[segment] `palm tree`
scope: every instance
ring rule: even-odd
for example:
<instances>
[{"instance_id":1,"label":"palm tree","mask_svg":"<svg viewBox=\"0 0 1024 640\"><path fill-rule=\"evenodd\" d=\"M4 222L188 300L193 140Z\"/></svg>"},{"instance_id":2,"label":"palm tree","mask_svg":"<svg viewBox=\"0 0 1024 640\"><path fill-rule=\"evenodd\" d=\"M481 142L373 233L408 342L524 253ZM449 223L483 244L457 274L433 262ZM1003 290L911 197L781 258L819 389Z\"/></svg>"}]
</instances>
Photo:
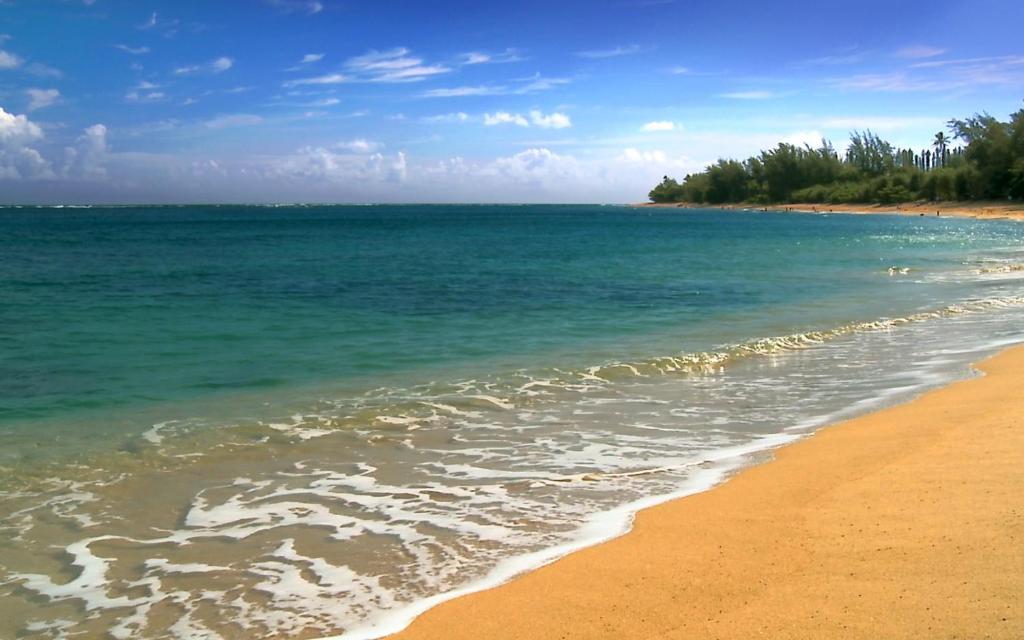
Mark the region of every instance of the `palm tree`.
<instances>
[{"instance_id":1,"label":"palm tree","mask_svg":"<svg viewBox=\"0 0 1024 640\"><path fill-rule=\"evenodd\" d=\"M932 146L936 149L937 153L935 157L937 162L934 163L937 167L939 163L940 158L944 166L945 162L945 154L949 138L941 131L935 134L935 138Z\"/></svg>"}]
</instances>

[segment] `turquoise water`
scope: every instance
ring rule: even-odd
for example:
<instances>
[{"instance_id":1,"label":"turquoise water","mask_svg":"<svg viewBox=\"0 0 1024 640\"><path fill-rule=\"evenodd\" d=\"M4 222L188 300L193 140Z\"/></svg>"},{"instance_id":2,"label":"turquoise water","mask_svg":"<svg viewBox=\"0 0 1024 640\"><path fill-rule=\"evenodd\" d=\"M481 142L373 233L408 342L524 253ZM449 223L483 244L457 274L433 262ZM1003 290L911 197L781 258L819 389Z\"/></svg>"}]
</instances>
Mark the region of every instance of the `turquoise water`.
<instances>
[{"instance_id":1,"label":"turquoise water","mask_svg":"<svg viewBox=\"0 0 1024 640\"><path fill-rule=\"evenodd\" d=\"M620 531L632 505L704 488L760 452L837 417L902 399L966 374L973 358L1020 339L1024 227L1012 222L882 216L818 215L584 206L439 206L0 208L0 468L5 498L0 524L0 636L59 637L62 630L119 637L290 636L358 629L364 638L408 618L420 602L530 566L531 559Z\"/></svg>"},{"instance_id":2,"label":"turquoise water","mask_svg":"<svg viewBox=\"0 0 1024 640\"><path fill-rule=\"evenodd\" d=\"M359 388L376 378L407 375L415 378L539 365L584 366L612 359L706 349L736 340L827 327L849 320L901 314L970 293L972 284L924 287L886 272L893 265L929 272L958 266L964 257L1015 243L1021 234L1016 224L914 218L736 214L596 207L377 206L276 208L224 207L2 210L0 246L0 339L5 357L0 372L0 420L7 430L26 420L60 418L234 391L279 391L324 380Z\"/></svg>"}]
</instances>

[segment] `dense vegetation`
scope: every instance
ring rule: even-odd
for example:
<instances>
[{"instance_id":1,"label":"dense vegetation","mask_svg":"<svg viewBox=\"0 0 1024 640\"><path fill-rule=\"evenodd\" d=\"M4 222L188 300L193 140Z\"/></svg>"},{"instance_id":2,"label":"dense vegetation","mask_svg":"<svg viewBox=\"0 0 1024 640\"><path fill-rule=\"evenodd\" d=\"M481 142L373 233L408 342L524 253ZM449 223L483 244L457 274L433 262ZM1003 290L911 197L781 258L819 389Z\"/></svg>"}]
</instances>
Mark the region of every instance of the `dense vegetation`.
<instances>
[{"instance_id":1,"label":"dense vegetation","mask_svg":"<svg viewBox=\"0 0 1024 640\"><path fill-rule=\"evenodd\" d=\"M897 149L870 131L852 133L849 147L842 157L826 139L816 148L782 143L742 162L723 159L699 173L687 175L681 183L667 176L648 195L653 202L731 203L744 202L763 204L780 202L811 203L875 202L884 204L924 200L1024 200L1024 112L1023 108L1004 123L986 113L948 122L952 138L941 132L936 135L931 147L916 153L909 149Z\"/></svg>"}]
</instances>

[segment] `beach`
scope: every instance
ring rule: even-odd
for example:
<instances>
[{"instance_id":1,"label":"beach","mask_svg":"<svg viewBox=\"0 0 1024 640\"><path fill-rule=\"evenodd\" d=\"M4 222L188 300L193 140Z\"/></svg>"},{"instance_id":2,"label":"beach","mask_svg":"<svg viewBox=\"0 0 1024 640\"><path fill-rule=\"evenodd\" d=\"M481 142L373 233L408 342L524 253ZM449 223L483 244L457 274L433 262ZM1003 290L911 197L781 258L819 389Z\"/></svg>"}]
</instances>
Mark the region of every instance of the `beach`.
<instances>
[{"instance_id":1,"label":"beach","mask_svg":"<svg viewBox=\"0 0 1024 640\"><path fill-rule=\"evenodd\" d=\"M903 599L967 594L986 603L1015 589L992 583L954 587L985 571L921 574L929 563L872 555L877 548L915 549L904 525L886 526L903 538L871 537L880 503L848 481L865 473L882 492L896 486L915 525L918 494L878 475L884 469L927 478L910 460L934 440L966 448L920 464L946 514L960 474L989 478L974 447L1014 444L1010 438L962 436L982 428L971 414L945 440L911 426L901 442L872 427L857 448L825 448L811 459L825 464L775 475L804 458L796 452L853 432L843 425L785 450L824 427L903 403L973 375L971 365L1023 340L1024 226L1008 220L800 214L561 205L508 206L382 205L371 207L177 207L5 210L0 251L7 269L0 328L13 374L0 380L0 638L373 638L399 631L432 606L410 633L450 638L449 611L474 622L465 635L491 636L490 623L526 637L655 635L671 628L714 632L729 620L789 623L802 634L809 620L866 624L878 601L838 618L860 600L843 590L877 582L869 571L915 569ZM1009 522L1014 498L992 494L977 512ZM1020 576L1019 556L970 552ZM982 545L957 520L949 529L966 550ZM801 592L826 583L832 600L821 602ZM861 554L852 561L837 552L835 540Z\"/></svg>"},{"instance_id":2,"label":"beach","mask_svg":"<svg viewBox=\"0 0 1024 640\"><path fill-rule=\"evenodd\" d=\"M715 489L639 512L630 534L579 552L501 586L448 602L424 614L395 639L440 638L1020 638L1024 633L1024 402L1024 347L1014 347L978 365L984 376L952 384L910 402L835 425L775 452L773 461L746 469Z\"/></svg>"},{"instance_id":3,"label":"beach","mask_svg":"<svg viewBox=\"0 0 1024 640\"><path fill-rule=\"evenodd\" d=\"M840 213L921 216L946 216L985 219L1001 219L1024 220L1024 205L1001 202L975 201L977 202L918 202L883 205L871 203L836 204L830 203L786 203L767 205L745 204L730 204L718 205L683 203L637 203L636 207L716 209L727 210L745 210L773 212L818 213Z\"/></svg>"}]
</instances>

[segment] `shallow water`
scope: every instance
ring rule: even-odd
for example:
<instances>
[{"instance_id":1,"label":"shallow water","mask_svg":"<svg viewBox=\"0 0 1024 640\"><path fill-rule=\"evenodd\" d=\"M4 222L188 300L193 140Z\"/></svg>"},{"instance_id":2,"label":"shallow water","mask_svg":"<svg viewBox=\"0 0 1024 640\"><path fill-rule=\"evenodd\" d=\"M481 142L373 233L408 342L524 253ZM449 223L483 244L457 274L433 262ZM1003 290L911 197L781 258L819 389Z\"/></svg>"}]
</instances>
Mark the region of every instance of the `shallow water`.
<instances>
[{"instance_id":1,"label":"shallow water","mask_svg":"<svg viewBox=\"0 0 1024 640\"><path fill-rule=\"evenodd\" d=\"M626 209L615 207L374 207L0 209L0 466L0 637L313 637L350 631L365 638L392 629L444 594L494 582L555 555L622 531L636 506L705 488L770 449L832 421L899 401L970 373L969 363L1020 338L1024 305L1024 227L1010 222Z\"/></svg>"}]
</instances>

